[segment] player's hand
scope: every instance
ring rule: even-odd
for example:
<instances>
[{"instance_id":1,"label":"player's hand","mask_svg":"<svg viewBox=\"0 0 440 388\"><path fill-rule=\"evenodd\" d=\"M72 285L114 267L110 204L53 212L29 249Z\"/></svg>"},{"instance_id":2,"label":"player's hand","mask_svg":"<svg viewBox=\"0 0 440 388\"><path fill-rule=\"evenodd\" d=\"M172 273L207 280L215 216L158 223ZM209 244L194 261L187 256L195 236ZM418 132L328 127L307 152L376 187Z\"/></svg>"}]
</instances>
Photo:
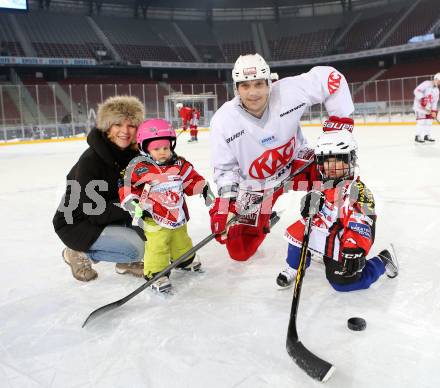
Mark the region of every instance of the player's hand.
<instances>
[{"instance_id":1,"label":"player's hand","mask_svg":"<svg viewBox=\"0 0 440 388\"><path fill-rule=\"evenodd\" d=\"M227 238L227 234L229 226L228 223L237 213L235 203L235 199L232 199L219 197L215 199L214 203L209 212L211 219L211 231L217 235L216 240L221 243L224 244Z\"/></svg>"},{"instance_id":2,"label":"player's hand","mask_svg":"<svg viewBox=\"0 0 440 388\"><path fill-rule=\"evenodd\" d=\"M323 130L324 132L331 131L342 130L344 129L350 131L348 132L353 132L354 124L354 120L348 117L343 117L331 116L324 122L323 126Z\"/></svg>"},{"instance_id":3,"label":"player's hand","mask_svg":"<svg viewBox=\"0 0 440 388\"><path fill-rule=\"evenodd\" d=\"M349 277L354 275L358 272L361 272L365 266L366 262L365 253L363 249L359 248L346 248L341 251L341 256L343 263L343 267L344 275Z\"/></svg>"},{"instance_id":4,"label":"player's hand","mask_svg":"<svg viewBox=\"0 0 440 388\"><path fill-rule=\"evenodd\" d=\"M437 111L433 110L431 112L431 117L434 119L438 118L437 117Z\"/></svg>"}]
</instances>

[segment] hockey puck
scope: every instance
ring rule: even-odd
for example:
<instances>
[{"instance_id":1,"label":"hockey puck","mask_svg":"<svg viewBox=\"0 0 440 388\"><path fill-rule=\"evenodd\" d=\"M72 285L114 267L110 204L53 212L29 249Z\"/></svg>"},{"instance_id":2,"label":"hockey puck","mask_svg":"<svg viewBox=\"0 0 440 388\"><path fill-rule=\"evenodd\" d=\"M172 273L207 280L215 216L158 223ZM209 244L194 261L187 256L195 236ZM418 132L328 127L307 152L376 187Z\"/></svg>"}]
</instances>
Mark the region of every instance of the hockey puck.
<instances>
[{"instance_id":1,"label":"hockey puck","mask_svg":"<svg viewBox=\"0 0 440 388\"><path fill-rule=\"evenodd\" d=\"M366 322L363 318L355 317L351 317L353 318L349 318L347 322L347 325L350 330L357 331L362 331L366 329Z\"/></svg>"}]
</instances>

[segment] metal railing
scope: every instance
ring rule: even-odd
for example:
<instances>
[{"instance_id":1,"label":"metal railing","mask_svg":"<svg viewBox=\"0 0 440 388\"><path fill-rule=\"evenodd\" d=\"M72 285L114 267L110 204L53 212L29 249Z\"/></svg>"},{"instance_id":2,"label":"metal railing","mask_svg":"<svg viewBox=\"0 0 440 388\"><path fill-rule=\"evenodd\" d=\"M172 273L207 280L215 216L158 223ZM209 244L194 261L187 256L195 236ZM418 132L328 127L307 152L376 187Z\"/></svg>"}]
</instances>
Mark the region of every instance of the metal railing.
<instances>
[{"instance_id":1,"label":"metal railing","mask_svg":"<svg viewBox=\"0 0 440 388\"><path fill-rule=\"evenodd\" d=\"M233 97L232 84L160 84L85 84L65 85L61 84L13 85L0 85L0 141L78 136L85 134L94 123L97 106L107 98L114 95L129 95L136 96L144 103L147 118L165 117L165 97L173 93L182 93L186 95L195 95L210 93L217 95L218 107ZM355 105L354 117L356 121L371 122L379 122L410 121L414 120L412 109L413 99L413 89L423 81L432 78L428 76L413 77L349 84ZM301 119L306 123L322 122L327 115L323 106L318 104L307 110ZM208 118L201 116L201 124L209 125ZM174 120L178 121L177 112Z\"/></svg>"}]
</instances>

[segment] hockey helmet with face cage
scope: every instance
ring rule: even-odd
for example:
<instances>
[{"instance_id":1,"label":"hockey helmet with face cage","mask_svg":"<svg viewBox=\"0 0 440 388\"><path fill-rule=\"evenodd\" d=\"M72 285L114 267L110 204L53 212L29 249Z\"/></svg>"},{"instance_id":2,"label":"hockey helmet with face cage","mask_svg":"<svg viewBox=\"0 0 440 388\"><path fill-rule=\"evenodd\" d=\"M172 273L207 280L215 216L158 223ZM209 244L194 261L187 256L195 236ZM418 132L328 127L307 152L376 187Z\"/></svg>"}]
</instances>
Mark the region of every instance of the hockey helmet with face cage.
<instances>
[{"instance_id":1,"label":"hockey helmet with face cage","mask_svg":"<svg viewBox=\"0 0 440 388\"><path fill-rule=\"evenodd\" d=\"M323 132L318 139L315 149L315 158L318 169L322 177L323 181L334 180L350 179L354 178L357 159L357 155L356 153L358 148L357 143L352 133L346 130L333 131Z\"/></svg>"}]
</instances>

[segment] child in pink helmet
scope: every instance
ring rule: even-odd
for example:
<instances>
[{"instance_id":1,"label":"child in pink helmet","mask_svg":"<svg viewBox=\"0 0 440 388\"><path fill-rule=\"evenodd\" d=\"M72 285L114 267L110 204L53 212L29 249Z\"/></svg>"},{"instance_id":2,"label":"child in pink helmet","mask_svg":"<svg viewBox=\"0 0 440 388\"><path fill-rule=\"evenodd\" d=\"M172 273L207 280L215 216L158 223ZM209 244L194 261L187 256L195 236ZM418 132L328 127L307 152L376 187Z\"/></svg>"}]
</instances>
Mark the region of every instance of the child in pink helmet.
<instances>
[{"instance_id":1,"label":"child in pink helmet","mask_svg":"<svg viewBox=\"0 0 440 388\"><path fill-rule=\"evenodd\" d=\"M141 155L131 161L125 172L124 182L119 189L119 193L122 206L128 210L135 211L135 216L142 217L144 230L147 240L144 257L144 273L146 280L150 279L187 251L193 247L192 242L187 232L187 223L189 219L189 215L184 195L203 194L206 200L207 184L204 178L196 172L192 164L174 152L176 141L176 134L168 121L161 119L149 119L140 124L137 133L137 142ZM200 271L201 264L196 255L180 264L177 268L189 271ZM160 277L151 287L158 292L166 292L170 290L171 286L169 275Z\"/></svg>"}]
</instances>

